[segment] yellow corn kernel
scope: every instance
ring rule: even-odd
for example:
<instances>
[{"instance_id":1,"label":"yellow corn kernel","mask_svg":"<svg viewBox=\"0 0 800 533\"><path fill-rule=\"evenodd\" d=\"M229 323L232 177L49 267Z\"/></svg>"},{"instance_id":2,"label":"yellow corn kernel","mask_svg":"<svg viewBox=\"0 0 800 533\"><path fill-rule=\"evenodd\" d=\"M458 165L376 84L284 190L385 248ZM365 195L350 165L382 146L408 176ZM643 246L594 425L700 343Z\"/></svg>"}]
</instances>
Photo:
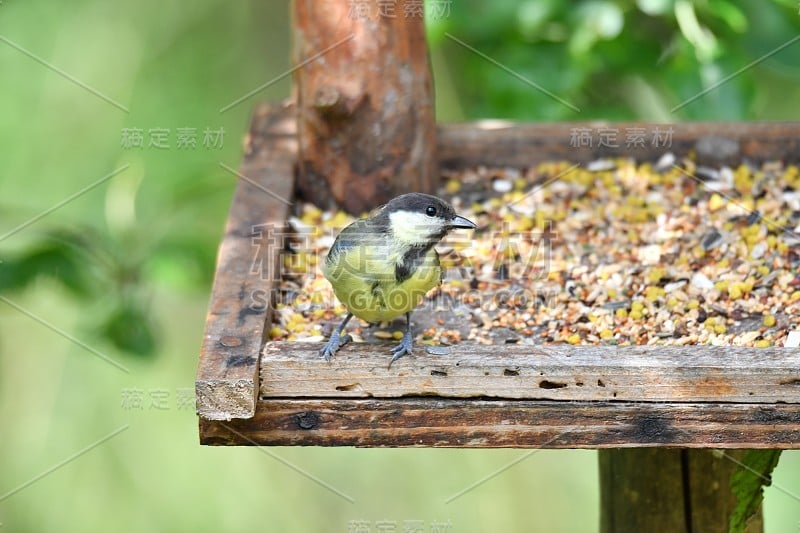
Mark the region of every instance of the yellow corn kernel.
<instances>
[{"instance_id":1,"label":"yellow corn kernel","mask_svg":"<svg viewBox=\"0 0 800 533\"><path fill-rule=\"evenodd\" d=\"M664 268L653 268L648 275L648 281L651 283L658 283L662 279L665 274Z\"/></svg>"},{"instance_id":2,"label":"yellow corn kernel","mask_svg":"<svg viewBox=\"0 0 800 533\"><path fill-rule=\"evenodd\" d=\"M645 296L647 300L652 302L655 301L661 297L664 296L665 292L663 288L654 286L648 286L645 290Z\"/></svg>"},{"instance_id":3,"label":"yellow corn kernel","mask_svg":"<svg viewBox=\"0 0 800 533\"><path fill-rule=\"evenodd\" d=\"M741 287L739 283L736 283L728 288L728 294L730 298L735 300L739 299L743 296L743 292Z\"/></svg>"},{"instance_id":4,"label":"yellow corn kernel","mask_svg":"<svg viewBox=\"0 0 800 533\"><path fill-rule=\"evenodd\" d=\"M716 193L714 193L709 200L708 207L710 211L715 211L723 207L725 204L723 197Z\"/></svg>"}]
</instances>

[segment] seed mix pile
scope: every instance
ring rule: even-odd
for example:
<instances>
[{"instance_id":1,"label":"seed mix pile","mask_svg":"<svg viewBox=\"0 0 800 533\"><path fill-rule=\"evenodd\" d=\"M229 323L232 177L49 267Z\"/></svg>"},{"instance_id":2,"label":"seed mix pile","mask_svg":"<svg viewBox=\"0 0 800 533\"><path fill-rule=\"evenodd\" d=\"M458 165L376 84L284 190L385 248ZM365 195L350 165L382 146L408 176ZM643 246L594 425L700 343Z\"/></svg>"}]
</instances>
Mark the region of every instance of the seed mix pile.
<instances>
[{"instance_id":1,"label":"seed mix pile","mask_svg":"<svg viewBox=\"0 0 800 533\"><path fill-rule=\"evenodd\" d=\"M800 307L800 174L797 167L776 162L716 168L698 166L690 159L678 160L669 152L656 164L620 159L599 160L583 166L564 162L547 162L525 170L478 168L444 174L441 196L453 204L457 213L478 223L478 230L453 232L437 247L446 276L442 286L431 291L411 317L417 345L472 343L666 345L700 344L754 346L799 346ZM305 203L288 222L294 233L285 252L271 340L322 341L347 313L318 269L339 230L355 219L342 212L325 212ZM349 330L357 341L402 338L403 317L388 327L373 327L354 319Z\"/></svg>"}]
</instances>

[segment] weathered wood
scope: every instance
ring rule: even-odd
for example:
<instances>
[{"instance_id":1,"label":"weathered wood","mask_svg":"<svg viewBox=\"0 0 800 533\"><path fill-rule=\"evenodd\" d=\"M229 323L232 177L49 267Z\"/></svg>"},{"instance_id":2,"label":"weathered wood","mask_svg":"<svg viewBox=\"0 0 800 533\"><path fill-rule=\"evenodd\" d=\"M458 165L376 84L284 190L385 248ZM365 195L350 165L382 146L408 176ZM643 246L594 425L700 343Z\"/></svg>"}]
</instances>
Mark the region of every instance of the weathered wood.
<instances>
[{"instance_id":1,"label":"weathered wood","mask_svg":"<svg viewBox=\"0 0 800 533\"><path fill-rule=\"evenodd\" d=\"M687 513L683 458L686 450L674 449L636 448L634 449L600 450L598 455L600 476L600 533L611 533L645 532L652 533L689 533Z\"/></svg>"},{"instance_id":2,"label":"weathered wood","mask_svg":"<svg viewBox=\"0 0 800 533\"><path fill-rule=\"evenodd\" d=\"M342 349L329 364L318 356L318 343L273 342L265 344L261 364L261 397L270 397L368 397L383 398L426 395L453 398L545 399L591 401L651 401L690 402L800 403L800 353L779 347L759 349L743 347L682 346L580 346L564 345L530 346L516 345L494 346L466 344L452 346L450 355L429 355L418 345L414 354L400 359L388 370L388 345L351 344Z\"/></svg>"},{"instance_id":3,"label":"weathered wood","mask_svg":"<svg viewBox=\"0 0 800 533\"><path fill-rule=\"evenodd\" d=\"M298 189L301 196L320 205L336 204L355 214L365 213L404 191L434 192L438 176L435 155L436 136L432 84L421 4L403 0L395 2L363 2L296 0L294 4L294 73L299 114L298 129L300 144Z\"/></svg>"},{"instance_id":4,"label":"weathered wood","mask_svg":"<svg viewBox=\"0 0 800 533\"><path fill-rule=\"evenodd\" d=\"M736 498L731 489L731 479L747 450L729 450L719 453L714 450L643 449L604 449L599 452L601 507L600 533L626 533L630 531L646 531L656 533L728 533L730 518L737 503ZM757 533L763 530L762 512L760 508L747 523L744 533Z\"/></svg>"},{"instance_id":5,"label":"weathered wood","mask_svg":"<svg viewBox=\"0 0 800 533\"><path fill-rule=\"evenodd\" d=\"M747 452L746 450L729 450L719 454L712 450L683 450L682 454L685 467L685 474L688 509L690 510L691 524L690 532L728 533L730 516L738 503L731 487L731 479ZM757 533L763 531L763 518L762 511L760 507L757 512L747 523L744 533Z\"/></svg>"},{"instance_id":6,"label":"weathered wood","mask_svg":"<svg viewBox=\"0 0 800 533\"><path fill-rule=\"evenodd\" d=\"M519 400L446 399L432 398L359 399L272 399L259 401L254 418L227 422L200 420L201 443L211 445L301 445L391 447L436 447L603 448L636 447L747 448L800 449L800 405L792 404L679 403L573 402Z\"/></svg>"},{"instance_id":7,"label":"weathered wood","mask_svg":"<svg viewBox=\"0 0 800 533\"><path fill-rule=\"evenodd\" d=\"M744 160L759 162L774 160L794 162L800 161L800 123L683 123L671 124L595 122L544 124L527 124L504 121L479 121L472 123L439 125L437 151L440 166L446 168L461 168L478 165L498 167L507 166L526 168L545 161L566 160L575 163L586 163L600 158L615 157L634 158L641 161L655 161L668 151L682 157L693 151L699 164L716 165L738 165ZM600 131L616 131L616 147L600 142ZM582 146L573 136L582 131L588 131L593 141L591 146ZM631 132L643 131L645 135L645 143L627 145ZM660 143L652 143L656 134L662 135Z\"/></svg>"},{"instance_id":8,"label":"weathered wood","mask_svg":"<svg viewBox=\"0 0 800 533\"><path fill-rule=\"evenodd\" d=\"M287 206L293 190L293 166L296 160L296 137L292 110L287 107L261 106L256 111L246 143L245 154L222 242L220 246L196 380L196 405L198 414L205 419L222 420L253 417L258 386L258 362L266 325L269 320L269 300L280 247L266 245L270 228L282 228L287 217Z\"/></svg>"}]
</instances>

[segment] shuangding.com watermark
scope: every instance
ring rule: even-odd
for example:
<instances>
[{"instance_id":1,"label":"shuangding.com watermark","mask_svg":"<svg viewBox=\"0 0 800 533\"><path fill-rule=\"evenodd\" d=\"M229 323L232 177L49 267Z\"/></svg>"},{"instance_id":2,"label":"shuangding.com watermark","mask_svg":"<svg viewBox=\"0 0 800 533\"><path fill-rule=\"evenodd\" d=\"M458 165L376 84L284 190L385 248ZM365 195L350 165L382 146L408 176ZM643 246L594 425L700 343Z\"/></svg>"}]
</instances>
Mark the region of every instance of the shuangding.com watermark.
<instances>
[{"instance_id":1,"label":"shuangding.com watermark","mask_svg":"<svg viewBox=\"0 0 800 533\"><path fill-rule=\"evenodd\" d=\"M431 302L438 307L448 307L463 304L488 310L500 306L524 307L532 304L549 302L556 293L534 289L532 283L549 277L553 242L559 239L548 221L548 229L512 232L502 228L493 232L491 242L496 243L489 254L483 257L479 269L471 260L469 253L472 241L468 234L452 233L436 247L446 251L437 259L444 273L444 285L453 280L460 280L460 288L455 295L452 291L440 291L432 296ZM304 278L316 278L328 252L319 253L313 243L322 241L333 242L339 230L334 229L298 231L282 226L264 224L253 226L251 236L253 256L249 273L262 281L292 279L295 287ZM377 289L388 307L406 308L409 298L419 300L423 295L392 289L397 275L395 268L386 268L386 252L384 236L370 233L356 237L357 245L344 245L338 252L347 251L347 259L336 262L328 271L334 277L348 276L368 277L372 285L359 293L358 289L351 291L349 306L371 306ZM249 307L254 310L263 310L272 303L289 305L312 295L301 295L295 290L282 290L279 284L274 283L271 292L261 288L251 289ZM314 293L312 300L315 305L332 307L336 303L331 292ZM432 256L421 256L415 264L415 268L435 268ZM503 282L526 279L525 286ZM485 280L488 286L481 284L478 278ZM388 282L379 289L382 281Z\"/></svg>"},{"instance_id":2,"label":"shuangding.com watermark","mask_svg":"<svg viewBox=\"0 0 800 533\"><path fill-rule=\"evenodd\" d=\"M652 127L627 127L623 128L611 127L576 127L570 129L569 146L575 148L587 148L600 147L638 149L645 149L648 145L657 148L672 148L674 129L670 127L650 126Z\"/></svg>"},{"instance_id":3,"label":"shuangding.com watermark","mask_svg":"<svg viewBox=\"0 0 800 533\"><path fill-rule=\"evenodd\" d=\"M341 229L313 228L309 230L298 230L275 224L259 224L251 227L251 245L253 253L249 274L259 276L261 280L275 280L286 274L294 277L315 276L319 266L330 251L319 253L314 246L315 241L333 243ZM558 234L553 230L551 221L546 221L546 230L533 229L524 231L509 231L507 226L492 230L488 240L496 244L488 257L481 263L485 269L488 264L494 271L511 262L521 265L527 278L537 280L537 275L548 274L553 243L559 240ZM360 234L349 232L346 241L334 253L347 253L347 261L339 262L338 268L350 270L354 273L369 273L371 278L377 277L376 269L386 262L387 242L384 235L371 232ZM453 232L433 248L448 251L438 255L443 270L454 268L467 269L474 268L469 251L473 243L472 237L462 232ZM292 261L301 256L303 261ZM421 228L421 234L428 228ZM391 277L394 273L386 273ZM424 256L417 257L420 261Z\"/></svg>"},{"instance_id":4,"label":"shuangding.com watermark","mask_svg":"<svg viewBox=\"0 0 800 533\"><path fill-rule=\"evenodd\" d=\"M121 397L120 406L123 410L130 411L137 410L142 411L146 410L151 411L168 411L173 409L180 410L191 410L193 413L195 409L195 392L194 388L185 387L172 390L168 388L152 388L146 389L135 387L130 388L123 388L121 391Z\"/></svg>"},{"instance_id":5,"label":"shuangding.com watermark","mask_svg":"<svg viewBox=\"0 0 800 533\"><path fill-rule=\"evenodd\" d=\"M206 127L201 131L195 127L179 127L174 129L174 134L171 128L158 127L148 128L130 127L121 129L120 146L125 150L146 148L160 150L166 150L174 148L181 150L192 150L201 147L208 150L219 149L223 148L225 132L223 127L214 128Z\"/></svg>"},{"instance_id":6,"label":"shuangding.com watermark","mask_svg":"<svg viewBox=\"0 0 800 533\"><path fill-rule=\"evenodd\" d=\"M428 296L421 304L439 310L459 310L465 306L471 309L487 312L501 308L523 310L538 306L553 307L558 300L559 292L552 288L532 288L525 286L514 285L506 287L491 288L491 290L467 289L454 293L440 290L428 295L423 291L405 290L396 290L381 294L380 301L386 309L407 309L412 304ZM338 302L333 293L314 294L313 298L296 292L274 289L271 293L264 289L254 289L250 292L248 306L253 311L261 312L271 305L294 305L298 310L319 309L333 309ZM363 310L370 310L374 308L375 295L374 291L355 289L348 295L348 309L357 314Z\"/></svg>"},{"instance_id":7,"label":"shuangding.com watermark","mask_svg":"<svg viewBox=\"0 0 800 533\"><path fill-rule=\"evenodd\" d=\"M407 519L403 520L385 519L376 520L358 519L352 519L347 522L347 533L451 533L453 530L453 525L451 519L443 520L433 520L427 521L419 519Z\"/></svg>"},{"instance_id":8,"label":"shuangding.com watermark","mask_svg":"<svg viewBox=\"0 0 800 533\"><path fill-rule=\"evenodd\" d=\"M444 19L450 17L453 0L405 0L401 1L395 0L348 0L348 17L352 20L369 20L383 18L426 18L435 20Z\"/></svg>"}]
</instances>

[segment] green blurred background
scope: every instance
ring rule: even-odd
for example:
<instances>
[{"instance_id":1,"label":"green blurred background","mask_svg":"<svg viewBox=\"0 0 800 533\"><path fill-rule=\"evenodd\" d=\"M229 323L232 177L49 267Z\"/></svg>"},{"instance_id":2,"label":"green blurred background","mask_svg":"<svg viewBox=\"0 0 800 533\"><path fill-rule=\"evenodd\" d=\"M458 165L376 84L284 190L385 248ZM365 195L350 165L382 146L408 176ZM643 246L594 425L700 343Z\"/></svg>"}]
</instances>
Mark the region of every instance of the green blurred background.
<instances>
[{"instance_id":1,"label":"green blurred background","mask_svg":"<svg viewBox=\"0 0 800 533\"><path fill-rule=\"evenodd\" d=\"M192 3L1 0L0 9L0 311L0 529L11 531L345 531L356 525L432 528L451 524L450 531L595 531L599 513L595 451L276 449L199 447L191 393L214 261L235 180L219 163L238 168L242 138L254 102L288 97L291 77L284 77L226 113L219 109L289 69L289 10L286 2L196 0ZM755 2L646 0L582 1L428 1L431 51L440 121L495 117L535 120L637 119L667 121L706 119L799 119L800 90L800 20L797 0ZM784 453L765 501L767 532L800 532L800 454ZM578 114L456 43L448 33L582 109ZM122 136L138 129L145 135L143 148L124 148ZM178 147L178 129L194 128L197 148ZM204 146L204 130L225 131L222 146ZM148 146L153 129L168 130L167 147ZM731 77L708 94L672 113L675 105ZM448 499L481 480L481 484L447 504Z\"/></svg>"}]
</instances>

